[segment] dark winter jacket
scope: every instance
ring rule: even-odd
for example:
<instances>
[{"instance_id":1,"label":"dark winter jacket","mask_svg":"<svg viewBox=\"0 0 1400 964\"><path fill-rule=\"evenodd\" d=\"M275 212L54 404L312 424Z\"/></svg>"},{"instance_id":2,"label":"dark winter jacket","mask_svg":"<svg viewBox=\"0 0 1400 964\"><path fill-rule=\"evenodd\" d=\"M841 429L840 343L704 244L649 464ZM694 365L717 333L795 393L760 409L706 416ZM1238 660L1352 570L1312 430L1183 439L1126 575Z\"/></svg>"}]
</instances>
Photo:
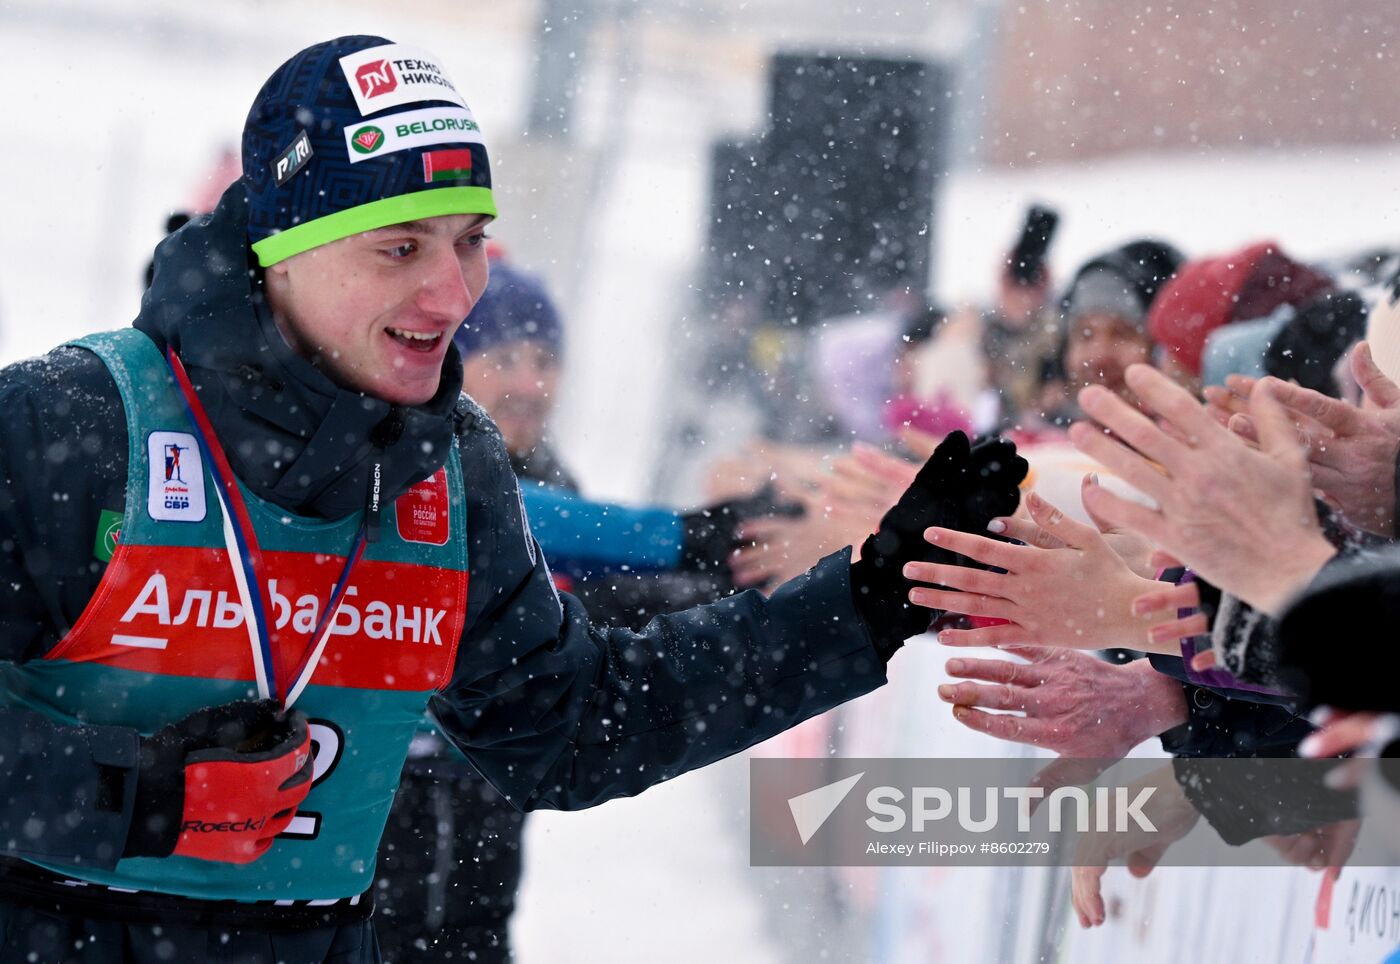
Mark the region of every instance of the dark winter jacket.
<instances>
[{"instance_id":1,"label":"dark winter jacket","mask_svg":"<svg viewBox=\"0 0 1400 964\"><path fill-rule=\"evenodd\" d=\"M1226 843L1235 846L1264 836L1296 834L1358 817L1357 793L1328 788L1325 775L1337 766L1337 760L1272 759L1262 756L1245 759L1176 759L1173 764L1175 776L1189 801Z\"/></svg>"},{"instance_id":2,"label":"dark winter jacket","mask_svg":"<svg viewBox=\"0 0 1400 964\"><path fill-rule=\"evenodd\" d=\"M1183 681L1188 721L1160 735L1163 749L1174 756L1188 758L1293 756L1300 741L1316 728L1292 706L1245 691L1221 689L1191 683L1180 659L1152 654L1150 658L1155 670Z\"/></svg>"},{"instance_id":3,"label":"dark winter jacket","mask_svg":"<svg viewBox=\"0 0 1400 964\"><path fill-rule=\"evenodd\" d=\"M1277 628L1280 678L1300 695L1306 706L1327 705L1354 710L1400 713L1400 697L1395 688L1395 645L1400 636L1400 545L1379 550L1336 556L1326 565L1312 583L1281 616Z\"/></svg>"},{"instance_id":4,"label":"dark winter jacket","mask_svg":"<svg viewBox=\"0 0 1400 964\"><path fill-rule=\"evenodd\" d=\"M837 554L766 598L754 592L653 621L641 632L596 629L576 599L556 595L546 564L521 517L517 483L498 431L479 408L446 387L461 375L452 352L439 398L407 411L341 389L283 344L259 295L259 278L248 265L242 192L235 184L212 215L192 222L164 242L136 327L179 350L236 472L260 496L297 513L335 518L359 509L366 491L364 471L376 442L383 448L391 499L441 465L455 433L466 480L470 589L464 631L451 681L429 708L444 730L500 793L522 808L582 808L628 794L732 754L885 682L885 668L851 602L848 553ZM127 441L120 395L102 363L84 350L63 348L0 372L0 582L0 668L48 653L81 615L104 571L94 546L102 511L124 509ZM111 866L121 853L134 801L138 732L121 726L57 726L29 708L0 709L0 756L5 765L0 810L0 848L20 857Z\"/></svg>"},{"instance_id":5,"label":"dark winter jacket","mask_svg":"<svg viewBox=\"0 0 1400 964\"><path fill-rule=\"evenodd\" d=\"M524 455L511 454L510 459L512 469L520 480L529 480L548 485L554 485L575 492L580 491L580 486L575 477L559 459L552 445L543 441Z\"/></svg>"}]
</instances>

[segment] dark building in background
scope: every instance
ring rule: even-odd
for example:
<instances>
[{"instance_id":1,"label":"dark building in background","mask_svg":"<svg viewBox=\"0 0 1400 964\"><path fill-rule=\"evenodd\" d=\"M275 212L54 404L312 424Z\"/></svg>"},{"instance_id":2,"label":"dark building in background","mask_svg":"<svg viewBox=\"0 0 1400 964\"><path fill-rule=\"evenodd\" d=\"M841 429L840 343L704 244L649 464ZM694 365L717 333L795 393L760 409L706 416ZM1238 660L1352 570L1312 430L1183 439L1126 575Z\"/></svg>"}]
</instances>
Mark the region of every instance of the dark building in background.
<instances>
[{"instance_id":1,"label":"dark building in background","mask_svg":"<svg viewBox=\"0 0 1400 964\"><path fill-rule=\"evenodd\" d=\"M949 81L945 68L921 60L848 56L822 53L779 53L772 58L769 73L769 128L755 136L718 144L713 153L709 262L704 276L711 304L747 301L751 314L762 321L807 323L825 317L870 309L889 291L906 289L920 296L929 286L931 230L937 181L944 163Z\"/></svg>"}]
</instances>

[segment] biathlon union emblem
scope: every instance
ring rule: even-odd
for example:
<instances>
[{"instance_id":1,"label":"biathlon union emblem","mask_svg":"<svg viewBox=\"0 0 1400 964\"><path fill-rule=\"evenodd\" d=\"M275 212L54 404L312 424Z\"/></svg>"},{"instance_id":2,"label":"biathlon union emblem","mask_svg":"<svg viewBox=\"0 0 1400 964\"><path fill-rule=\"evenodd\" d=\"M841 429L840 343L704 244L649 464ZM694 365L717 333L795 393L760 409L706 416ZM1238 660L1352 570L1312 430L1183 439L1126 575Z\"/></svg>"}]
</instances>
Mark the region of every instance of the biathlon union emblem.
<instances>
[{"instance_id":1,"label":"biathlon union emblem","mask_svg":"<svg viewBox=\"0 0 1400 964\"><path fill-rule=\"evenodd\" d=\"M195 438L189 433L157 431L148 435L148 512L151 518L158 521L200 522L205 518L206 508L203 465Z\"/></svg>"}]
</instances>

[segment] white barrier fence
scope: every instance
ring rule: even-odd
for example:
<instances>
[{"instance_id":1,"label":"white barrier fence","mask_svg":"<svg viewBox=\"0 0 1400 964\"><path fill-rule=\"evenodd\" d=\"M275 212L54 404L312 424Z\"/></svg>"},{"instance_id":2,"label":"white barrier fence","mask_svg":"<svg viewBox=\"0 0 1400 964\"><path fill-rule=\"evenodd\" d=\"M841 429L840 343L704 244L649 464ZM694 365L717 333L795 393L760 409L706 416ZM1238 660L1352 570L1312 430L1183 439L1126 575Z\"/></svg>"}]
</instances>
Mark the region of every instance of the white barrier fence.
<instances>
[{"instance_id":1,"label":"white barrier fence","mask_svg":"<svg viewBox=\"0 0 1400 964\"><path fill-rule=\"evenodd\" d=\"M892 867L835 867L755 871L778 892L802 895L790 900L766 900L775 928L797 960L827 951L832 959L884 962L948 961L1107 964L1190 961L1194 964L1400 962L1400 868L1345 867L1338 878L1300 868L1222 868L1160 867L1143 880L1134 879L1121 867L1110 868L1102 880L1108 921L1098 929L1081 930L1071 904L1068 868ZM936 697L936 686L949 680L942 666L950 652L928 637L911 641L893 662L888 687L764 744L754 753L771 757L984 757L1035 752L967 730L952 719L948 706ZM839 925L825 926L823 899L841 920ZM1133 755L1162 756L1154 739ZM799 916L806 901L806 926L777 918Z\"/></svg>"}]
</instances>

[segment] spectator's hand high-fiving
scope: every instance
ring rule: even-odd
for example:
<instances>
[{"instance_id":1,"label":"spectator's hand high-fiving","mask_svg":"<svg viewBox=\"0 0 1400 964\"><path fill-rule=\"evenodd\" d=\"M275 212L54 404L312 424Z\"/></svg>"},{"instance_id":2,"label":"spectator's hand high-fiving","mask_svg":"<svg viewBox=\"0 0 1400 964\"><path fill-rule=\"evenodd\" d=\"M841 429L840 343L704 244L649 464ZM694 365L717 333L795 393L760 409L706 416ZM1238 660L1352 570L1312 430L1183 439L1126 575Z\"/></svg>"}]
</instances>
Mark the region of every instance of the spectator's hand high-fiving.
<instances>
[{"instance_id":1,"label":"spectator's hand high-fiving","mask_svg":"<svg viewBox=\"0 0 1400 964\"><path fill-rule=\"evenodd\" d=\"M1126 380L1145 410L1135 409L1119 397L1097 386L1082 390L1079 399L1084 412L1098 424L1079 422L1070 429L1073 443L1154 501L1154 508L1131 502L1095 485L1085 490L1085 507L1113 525L1134 529L1210 581L1263 611L1277 613L1292 594L1306 585L1335 553L1318 526L1306 453L1286 412L1267 384L1255 387L1248 408L1260 442L1256 450L1217 423L1189 393L1147 365L1130 366ZM1160 426L1146 412L1162 418Z\"/></svg>"},{"instance_id":2,"label":"spectator's hand high-fiving","mask_svg":"<svg viewBox=\"0 0 1400 964\"><path fill-rule=\"evenodd\" d=\"M1287 408L1306 447L1313 484L1332 500L1353 523L1369 531L1386 536L1395 534L1397 456L1400 452L1400 388L1378 368L1366 342L1359 343L1351 356L1352 373L1372 406L1366 410L1297 385L1271 378L1255 381L1247 379L1231 380L1229 392L1217 388L1210 393L1213 413L1224 417L1231 430L1254 442L1259 433L1252 417L1243 408L1242 401L1251 397L1257 385L1264 385Z\"/></svg>"}]
</instances>

